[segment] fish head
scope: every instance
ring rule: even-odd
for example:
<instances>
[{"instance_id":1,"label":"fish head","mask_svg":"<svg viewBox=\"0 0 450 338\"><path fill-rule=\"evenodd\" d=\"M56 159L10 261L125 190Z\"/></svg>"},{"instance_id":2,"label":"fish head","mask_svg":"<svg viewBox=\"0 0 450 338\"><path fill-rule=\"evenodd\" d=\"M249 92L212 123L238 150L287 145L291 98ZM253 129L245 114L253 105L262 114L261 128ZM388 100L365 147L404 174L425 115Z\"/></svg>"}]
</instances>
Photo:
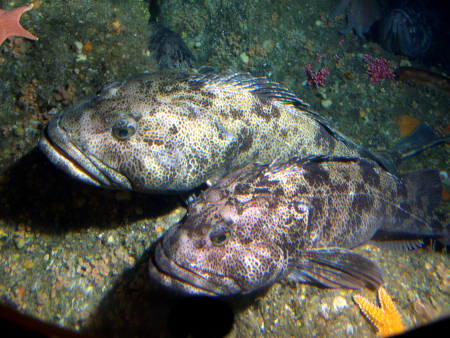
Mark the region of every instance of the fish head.
<instances>
[{"instance_id":1,"label":"fish head","mask_svg":"<svg viewBox=\"0 0 450 338\"><path fill-rule=\"evenodd\" d=\"M202 109L186 102L171 102L169 97L162 97L157 94L157 80L142 76L122 83L115 83L106 87L96 95L85 98L57 114L49 124L40 141L40 148L52 162L68 173L83 181L94 185L115 189L156 193L161 192L176 192L187 191L196 187L212 177L219 177L224 174L235 155L237 148L235 138L220 125L203 113Z\"/></svg>"},{"instance_id":2,"label":"fish head","mask_svg":"<svg viewBox=\"0 0 450 338\"><path fill-rule=\"evenodd\" d=\"M189 294L225 295L241 293L248 293L284 278L293 269L292 258L287 249L289 245L296 246L294 239L288 246L283 241L289 242L289 227L278 228L274 225L285 224L285 219L292 218L287 212L280 213L281 206L276 203L277 198L266 195L251 195L244 193L239 196L233 177L236 172L226 176L219 183L200 196L195 202L190 204L187 215L181 223L171 228L157 245L155 253L149 264L149 273L153 279L170 288ZM236 193L230 196L232 190Z\"/></svg>"}]
</instances>

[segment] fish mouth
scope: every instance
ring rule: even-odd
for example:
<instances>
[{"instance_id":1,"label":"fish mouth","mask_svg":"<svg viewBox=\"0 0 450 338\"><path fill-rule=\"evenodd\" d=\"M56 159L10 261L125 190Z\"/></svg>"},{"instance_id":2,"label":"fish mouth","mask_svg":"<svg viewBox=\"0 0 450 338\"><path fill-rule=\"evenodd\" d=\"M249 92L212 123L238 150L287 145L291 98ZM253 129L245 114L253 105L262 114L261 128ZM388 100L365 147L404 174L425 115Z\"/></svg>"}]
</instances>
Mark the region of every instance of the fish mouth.
<instances>
[{"instance_id":1,"label":"fish mouth","mask_svg":"<svg viewBox=\"0 0 450 338\"><path fill-rule=\"evenodd\" d=\"M164 237L158 244L154 256L150 259L149 266L149 273L150 277L166 287L188 294L195 295L226 296L242 292L242 290L236 282L230 277L214 274L210 272L204 272L186 264L180 264L171 259L164 248ZM171 229L165 234L168 235ZM178 228L176 226L171 228Z\"/></svg>"},{"instance_id":2,"label":"fish mouth","mask_svg":"<svg viewBox=\"0 0 450 338\"><path fill-rule=\"evenodd\" d=\"M94 156L86 151L82 151L79 147L72 142L70 136L64 129L59 126L60 115L55 116L44 131L39 142L39 148L55 165L67 173L86 183L96 186L113 189L126 190L132 190L131 182L125 177L103 163Z\"/></svg>"}]
</instances>

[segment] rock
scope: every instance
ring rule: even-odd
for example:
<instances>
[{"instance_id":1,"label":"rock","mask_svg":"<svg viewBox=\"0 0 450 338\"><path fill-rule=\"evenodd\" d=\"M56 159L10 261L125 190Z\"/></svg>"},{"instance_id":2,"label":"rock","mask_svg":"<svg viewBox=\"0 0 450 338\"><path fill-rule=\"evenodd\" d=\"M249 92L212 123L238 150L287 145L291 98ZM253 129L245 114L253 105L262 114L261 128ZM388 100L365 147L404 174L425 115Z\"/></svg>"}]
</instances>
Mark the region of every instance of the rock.
<instances>
[{"instance_id":1,"label":"rock","mask_svg":"<svg viewBox=\"0 0 450 338\"><path fill-rule=\"evenodd\" d=\"M332 307L334 311L335 312L339 314L340 313L342 313L343 309L347 308L348 306L348 304L346 300L341 296L336 296L338 297L335 297L332 303Z\"/></svg>"},{"instance_id":2,"label":"rock","mask_svg":"<svg viewBox=\"0 0 450 338\"><path fill-rule=\"evenodd\" d=\"M321 103L322 107L327 108L331 106L332 104L332 103L331 99L325 99L327 100L322 100Z\"/></svg>"},{"instance_id":3,"label":"rock","mask_svg":"<svg viewBox=\"0 0 450 338\"><path fill-rule=\"evenodd\" d=\"M247 64L249 61L249 56L244 52L240 54L240 57L243 62L243 63Z\"/></svg>"},{"instance_id":4,"label":"rock","mask_svg":"<svg viewBox=\"0 0 450 338\"><path fill-rule=\"evenodd\" d=\"M73 51L75 51L76 54L82 54L83 44L80 42L79 41L75 41L72 45L71 47Z\"/></svg>"},{"instance_id":5,"label":"rock","mask_svg":"<svg viewBox=\"0 0 450 338\"><path fill-rule=\"evenodd\" d=\"M407 60L403 59L402 61L401 59L400 66L401 67L411 67L411 63Z\"/></svg>"},{"instance_id":6,"label":"rock","mask_svg":"<svg viewBox=\"0 0 450 338\"><path fill-rule=\"evenodd\" d=\"M21 249L25 246L26 242L24 238L20 237L14 239L16 247L20 250Z\"/></svg>"},{"instance_id":7,"label":"rock","mask_svg":"<svg viewBox=\"0 0 450 338\"><path fill-rule=\"evenodd\" d=\"M24 129L22 127L18 127L14 130L14 134L17 136L22 136L24 133Z\"/></svg>"}]
</instances>

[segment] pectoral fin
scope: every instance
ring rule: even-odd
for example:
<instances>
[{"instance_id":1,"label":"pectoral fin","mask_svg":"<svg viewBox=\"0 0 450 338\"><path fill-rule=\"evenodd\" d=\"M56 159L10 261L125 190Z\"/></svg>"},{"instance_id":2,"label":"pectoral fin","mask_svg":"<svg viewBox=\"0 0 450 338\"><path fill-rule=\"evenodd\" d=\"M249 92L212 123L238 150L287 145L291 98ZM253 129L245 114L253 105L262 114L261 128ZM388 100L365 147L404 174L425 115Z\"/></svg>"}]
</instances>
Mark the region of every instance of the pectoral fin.
<instances>
[{"instance_id":1,"label":"pectoral fin","mask_svg":"<svg viewBox=\"0 0 450 338\"><path fill-rule=\"evenodd\" d=\"M326 249L314 249L306 251L302 255L295 270L288 276L288 280L312 284L332 288L338 288L342 287L346 288L355 289L365 287L376 289L383 283L382 272L379 266L371 260L364 257L349 250L338 248L328 248Z\"/></svg>"}]
</instances>

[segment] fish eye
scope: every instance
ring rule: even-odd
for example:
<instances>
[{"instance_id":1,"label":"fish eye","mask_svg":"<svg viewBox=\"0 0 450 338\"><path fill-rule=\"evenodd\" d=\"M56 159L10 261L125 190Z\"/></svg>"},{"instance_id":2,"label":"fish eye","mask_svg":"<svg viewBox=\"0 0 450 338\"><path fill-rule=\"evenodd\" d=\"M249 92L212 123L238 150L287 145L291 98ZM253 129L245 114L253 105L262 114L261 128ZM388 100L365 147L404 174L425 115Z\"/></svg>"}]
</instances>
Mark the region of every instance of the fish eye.
<instances>
[{"instance_id":1,"label":"fish eye","mask_svg":"<svg viewBox=\"0 0 450 338\"><path fill-rule=\"evenodd\" d=\"M124 119L126 120L120 120L115 123L112 128L113 135L119 139L124 140L128 139L135 134L136 130L136 122L129 119Z\"/></svg>"},{"instance_id":2,"label":"fish eye","mask_svg":"<svg viewBox=\"0 0 450 338\"><path fill-rule=\"evenodd\" d=\"M231 231L229 227L221 225L215 229L210 233L210 239L214 246L221 246L227 243L231 235Z\"/></svg>"}]
</instances>

